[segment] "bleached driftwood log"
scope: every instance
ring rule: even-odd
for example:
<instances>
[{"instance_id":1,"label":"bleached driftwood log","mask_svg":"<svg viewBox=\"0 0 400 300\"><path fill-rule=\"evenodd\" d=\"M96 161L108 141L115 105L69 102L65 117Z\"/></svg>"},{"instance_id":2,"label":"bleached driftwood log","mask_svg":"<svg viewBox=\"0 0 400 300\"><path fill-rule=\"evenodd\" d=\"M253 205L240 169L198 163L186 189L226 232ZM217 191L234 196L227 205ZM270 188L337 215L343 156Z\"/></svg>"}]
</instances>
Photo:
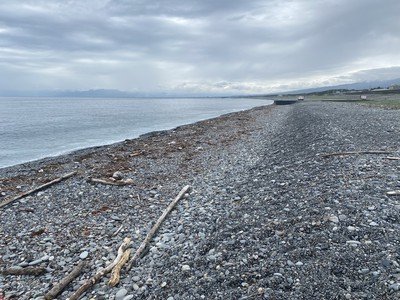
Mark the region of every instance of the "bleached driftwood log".
<instances>
[{"instance_id":1,"label":"bleached driftwood log","mask_svg":"<svg viewBox=\"0 0 400 300\"><path fill-rule=\"evenodd\" d=\"M108 284L112 287L116 286L119 283L120 279L120 272L122 267L128 262L130 254L131 254L131 249L127 249L124 253L121 259L112 270L110 279Z\"/></svg>"},{"instance_id":2,"label":"bleached driftwood log","mask_svg":"<svg viewBox=\"0 0 400 300\"><path fill-rule=\"evenodd\" d=\"M127 237L124 240L120 247L119 247L117 256L113 262L106 267L101 269L92 277L85 281L85 283L76 291L69 297L69 300L76 300L80 298L87 290L100 280L103 276L107 274L118 264L122 257L125 251L131 244L131 239Z\"/></svg>"},{"instance_id":3,"label":"bleached driftwood log","mask_svg":"<svg viewBox=\"0 0 400 300\"><path fill-rule=\"evenodd\" d=\"M66 179L71 177L77 173L76 171L72 172L71 172L64 175L51 181L41 185L26 192L24 192L15 197L4 201L5 202L0 203L0 208L1 208L9 204L10 203L23 198L41 190L42 190L50 186L60 182Z\"/></svg>"},{"instance_id":4,"label":"bleached driftwood log","mask_svg":"<svg viewBox=\"0 0 400 300\"><path fill-rule=\"evenodd\" d=\"M82 261L66 276L55 285L53 287L44 297L46 300L50 300L56 298L65 288L68 284L80 274L86 262Z\"/></svg>"},{"instance_id":5,"label":"bleached driftwood log","mask_svg":"<svg viewBox=\"0 0 400 300\"><path fill-rule=\"evenodd\" d=\"M88 182L104 184L105 185L122 186L129 185L134 183L132 179L128 179L116 181L107 180L96 178L88 178Z\"/></svg>"},{"instance_id":6,"label":"bleached driftwood log","mask_svg":"<svg viewBox=\"0 0 400 300\"><path fill-rule=\"evenodd\" d=\"M386 194L391 196L396 195L400 195L400 190L395 190L393 191L388 191Z\"/></svg>"},{"instance_id":7,"label":"bleached driftwood log","mask_svg":"<svg viewBox=\"0 0 400 300\"><path fill-rule=\"evenodd\" d=\"M385 159L392 160L400 160L400 157L391 157L387 156L389 157L385 157Z\"/></svg>"},{"instance_id":8,"label":"bleached driftwood log","mask_svg":"<svg viewBox=\"0 0 400 300\"><path fill-rule=\"evenodd\" d=\"M339 156L350 155L369 154L389 154L393 152L394 151L380 151L369 150L365 151L356 151L342 152L338 152L323 154L321 154L319 155L325 158L333 156Z\"/></svg>"},{"instance_id":9,"label":"bleached driftwood log","mask_svg":"<svg viewBox=\"0 0 400 300\"><path fill-rule=\"evenodd\" d=\"M147 246L150 242L156 232L167 216L172 210L179 201L185 194L190 188L189 184L181 190L177 196L168 206L164 211L157 221L153 226L146 236L146 237L141 244L129 262L127 266L127 270L131 269L133 265L141 256L143 252Z\"/></svg>"}]
</instances>

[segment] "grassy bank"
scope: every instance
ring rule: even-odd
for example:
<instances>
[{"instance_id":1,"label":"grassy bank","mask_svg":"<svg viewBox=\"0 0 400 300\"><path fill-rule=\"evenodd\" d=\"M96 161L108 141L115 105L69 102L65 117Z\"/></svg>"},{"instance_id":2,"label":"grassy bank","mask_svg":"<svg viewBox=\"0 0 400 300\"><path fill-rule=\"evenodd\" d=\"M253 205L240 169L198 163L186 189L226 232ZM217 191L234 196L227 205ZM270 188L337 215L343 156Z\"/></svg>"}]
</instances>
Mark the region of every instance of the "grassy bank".
<instances>
[{"instance_id":1,"label":"grassy bank","mask_svg":"<svg viewBox=\"0 0 400 300\"><path fill-rule=\"evenodd\" d=\"M320 99L320 101L341 102L349 102L367 106L372 107L376 107L388 109L400 109L400 98L396 99L383 99L363 100L343 99ZM315 100L317 99L312 99Z\"/></svg>"},{"instance_id":2,"label":"grassy bank","mask_svg":"<svg viewBox=\"0 0 400 300\"><path fill-rule=\"evenodd\" d=\"M355 103L372 107L377 107L389 109L400 109L400 93L395 92L389 93L369 93L367 92L362 94L367 96L367 100L360 99L360 93L322 93L308 94L304 95L306 101L319 101L342 102L348 102ZM297 99L298 95L280 95L282 96L272 97L275 99L283 100L290 99Z\"/></svg>"},{"instance_id":3,"label":"grassy bank","mask_svg":"<svg viewBox=\"0 0 400 300\"><path fill-rule=\"evenodd\" d=\"M368 101L368 100L359 102L360 104L365 105L372 107L380 107L390 109L400 109L400 98L396 99L392 99L380 100L372 100Z\"/></svg>"}]
</instances>

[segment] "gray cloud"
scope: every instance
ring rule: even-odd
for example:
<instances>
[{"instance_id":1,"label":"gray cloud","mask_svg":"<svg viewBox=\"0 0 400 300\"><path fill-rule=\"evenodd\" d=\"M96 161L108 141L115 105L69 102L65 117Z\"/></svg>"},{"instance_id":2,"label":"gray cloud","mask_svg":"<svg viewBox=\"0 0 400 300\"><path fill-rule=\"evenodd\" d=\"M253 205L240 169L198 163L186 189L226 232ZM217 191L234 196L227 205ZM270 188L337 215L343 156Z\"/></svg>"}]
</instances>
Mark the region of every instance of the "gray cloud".
<instances>
[{"instance_id":1,"label":"gray cloud","mask_svg":"<svg viewBox=\"0 0 400 300\"><path fill-rule=\"evenodd\" d=\"M263 1L193 0L167 0L163 1L129 0L102 1L4 0L0 3L0 89L70 89L115 88L126 90L170 90L222 92L264 92L347 82L356 79L373 80L380 76L400 76L399 68L391 68L400 65L400 39L398 35L400 24L397 13L400 9L400 2L396 0L295 0L289 1L267 0Z\"/></svg>"}]
</instances>

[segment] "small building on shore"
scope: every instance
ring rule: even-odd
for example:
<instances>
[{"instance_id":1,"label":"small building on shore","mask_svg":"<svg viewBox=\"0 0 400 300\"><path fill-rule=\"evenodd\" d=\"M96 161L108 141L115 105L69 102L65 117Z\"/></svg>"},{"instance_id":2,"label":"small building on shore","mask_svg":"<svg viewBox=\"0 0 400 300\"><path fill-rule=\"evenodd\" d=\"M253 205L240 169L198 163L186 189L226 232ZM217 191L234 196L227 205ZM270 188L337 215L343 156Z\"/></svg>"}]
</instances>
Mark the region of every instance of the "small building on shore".
<instances>
[{"instance_id":1,"label":"small building on shore","mask_svg":"<svg viewBox=\"0 0 400 300\"><path fill-rule=\"evenodd\" d=\"M367 100L367 95L360 95L360 99L363 100Z\"/></svg>"},{"instance_id":2,"label":"small building on shore","mask_svg":"<svg viewBox=\"0 0 400 300\"><path fill-rule=\"evenodd\" d=\"M303 96L298 96L297 100L300 101L302 101L306 98Z\"/></svg>"}]
</instances>

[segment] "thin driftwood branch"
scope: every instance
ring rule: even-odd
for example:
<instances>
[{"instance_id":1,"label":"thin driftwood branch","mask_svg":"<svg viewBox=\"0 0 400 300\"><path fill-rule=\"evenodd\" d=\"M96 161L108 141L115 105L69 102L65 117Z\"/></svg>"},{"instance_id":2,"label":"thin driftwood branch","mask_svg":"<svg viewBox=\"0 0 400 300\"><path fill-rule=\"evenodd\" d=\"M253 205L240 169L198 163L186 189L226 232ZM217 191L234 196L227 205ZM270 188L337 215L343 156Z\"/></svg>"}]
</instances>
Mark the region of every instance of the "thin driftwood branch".
<instances>
[{"instance_id":1,"label":"thin driftwood branch","mask_svg":"<svg viewBox=\"0 0 400 300\"><path fill-rule=\"evenodd\" d=\"M400 157L393 157L387 156L389 157L385 157L385 159L392 160L400 160Z\"/></svg>"},{"instance_id":2,"label":"thin driftwood branch","mask_svg":"<svg viewBox=\"0 0 400 300\"><path fill-rule=\"evenodd\" d=\"M111 235L114 236L118 235L119 232L123 229L123 225L122 225Z\"/></svg>"},{"instance_id":3,"label":"thin driftwood branch","mask_svg":"<svg viewBox=\"0 0 400 300\"><path fill-rule=\"evenodd\" d=\"M50 300L56 298L65 288L68 284L80 274L85 264L84 260L74 267L74 268L71 272L58 283L55 285L53 287L44 297L46 300Z\"/></svg>"},{"instance_id":4,"label":"thin driftwood branch","mask_svg":"<svg viewBox=\"0 0 400 300\"><path fill-rule=\"evenodd\" d=\"M77 173L78 172L74 171L66 174L49 182L48 182L37 187L26 192L24 192L13 198L11 198L0 203L0 208L1 208L9 204L10 203L23 198L41 190L42 190L50 186L60 182L66 179L71 177Z\"/></svg>"},{"instance_id":5,"label":"thin driftwood branch","mask_svg":"<svg viewBox=\"0 0 400 300\"><path fill-rule=\"evenodd\" d=\"M337 156L352 155L369 154L389 154L393 152L394 151L376 151L370 150L372 151L367 150L369 151L357 151L341 152L329 153L325 154L321 154L319 155L325 158L333 156Z\"/></svg>"},{"instance_id":6,"label":"thin driftwood branch","mask_svg":"<svg viewBox=\"0 0 400 300\"><path fill-rule=\"evenodd\" d=\"M69 297L69 300L77 300L91 287L101 279L104 275L109 273L118 263L121 259L125 251L131 244L131 239L129 238L125 238L123 242L120 247L119 247L117 256L113 262L106 267L101 269L92 277L85 281L85 283L76 291Z\"/></svg>"},{"instance_id":7,"label":"thin driftwood branch","mask_svg":"<svg viewBox=\"0 0 400 300\"><path fill-rule=\"evenodd\" d=\"M400 195L400 190L395 190L393 191L388 191L386 194L391 196L396 195Z\"/></svg>"},{"instance_id":8,"label":"thin driftwood branch","mask_svg":"<svg viewBox=\"0 0 400 300\"><path fill-rule=\"evenodd\" d=\"M129 262L127 266L127 270L131 269L133 265L141 256L143 252L147 246L150 242L156 232L167 216L172 210L179 201L191 187L188 185L181 190L177 196L168 206L148 233L146 237L141 244Z\"/></svg>"},{"instance_id":9,"label":"thin driftwood branch","mask_svg":"<svg viewBox=\"0 0 400 300\"><path fill-rule=\"evenodd\" d=\"M4 275L27 275L36 276L41 275L46 272L46 268L44 267L27 267L23 268L19 267L10 267L12 268L7 268L0 270L0 273Z\"/></svg>"},{"instance_id":10,"label":"thin driftwood branch","mask_svg":"<svg viewBox=\"0 0 400 300\"><path fill-rule=\"evenodd\" d=\"M116 264L111 273L111 276L108 284L112 287L116 286L119 283L120 279L120 271L124 264L126 264L129 259L129 257L131 253L131 249L127 249L122 256L120 261Z\"/></svg>"},{"instance_id":11,"label":"thin driftwood branch","mask_svg":"<svg viewBox=\"0 0 400 300\"><path fill-rule=\"evenodd\" d=\"M96 178L88 178L88 181L94 183L98 183L106 185L121 186L123 186L133 184L133 181L130 179L123 180L117 181L113 181Z\"/></svg>"}]
</instances>

